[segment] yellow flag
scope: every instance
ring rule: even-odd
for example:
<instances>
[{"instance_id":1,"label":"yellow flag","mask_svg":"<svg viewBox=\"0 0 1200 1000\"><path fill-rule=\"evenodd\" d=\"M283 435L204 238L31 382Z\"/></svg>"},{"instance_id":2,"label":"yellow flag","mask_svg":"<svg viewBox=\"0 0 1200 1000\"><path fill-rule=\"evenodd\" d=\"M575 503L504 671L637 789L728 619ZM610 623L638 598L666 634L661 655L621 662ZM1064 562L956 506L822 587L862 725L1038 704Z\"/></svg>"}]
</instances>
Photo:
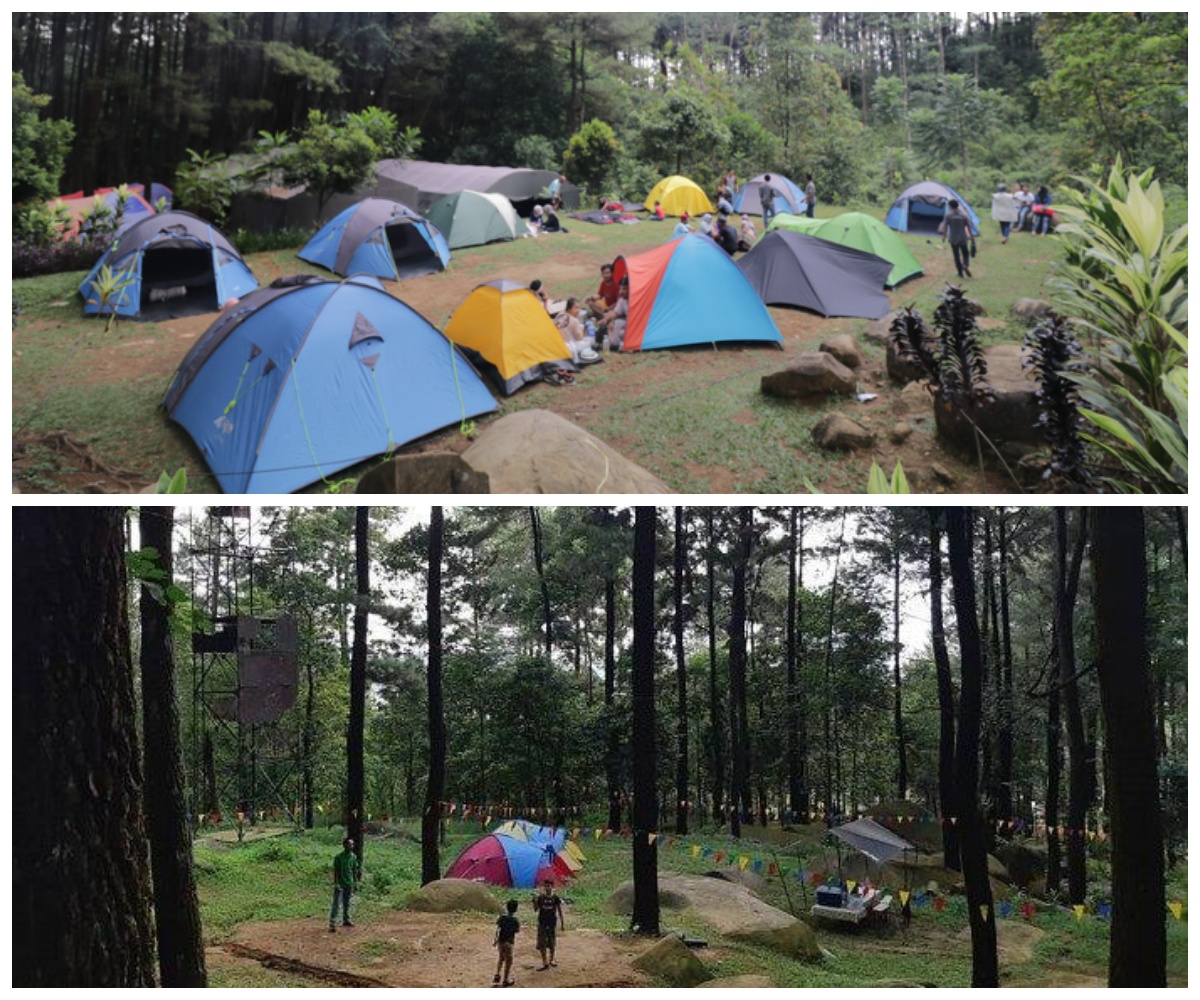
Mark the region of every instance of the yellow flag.
<instances>
[{"instance_id":1,"label":"yellow flag","mask_svg":"<svg viewBox=\"0 0 1200 1000\"><path fill-rule=\"evenodd\" d=\"M986 923L989 918L989 912L990 908L988 904L980 904L979 908L982 920Z\"/></svg>"},{"instance_id":2,"label":"yellow flag","mask_svg":"<svg viewBox=\"0 0 1200 1000\"><path fill-rule=\"evenodd\" d=\"M655 833L648 833L648 844L654 844L656 840L658 835Z\"/></svg>"},{"instance_id":3,"label":"yellow flag","mask_svg":"<svg viewBox=\"0 0 1200 1000\"><path fill-rule=\"evenodd\" d=\"M1182 920L1183 906L1182 902L1169 902L1168 905L1170 911L1176 920Z\"/></svg>"},{"instance_id":4,"label":"yellow flag","mask_svg":"<svg viewBox=\"0 0 1200 1000\"><path fill-rule=\"evenodd\" d=\"M1073 908L1077 920L1082 920L1085 912L1085 904L1075 904Z\"/></svg>"},{"instance_id":5,"label":"yellow flag","mask_svg":"<svg viewBox=\"0 0 1200 1000\"><path fill-rule=\"evenodd\" d=\"M739 857L738 861L738 865L740 869L744 871L749 865L751 860L749 856L744 855Z\"/></svg>"},{"instance_id":6,"label":"yellow flag","mask_svg":"<svg viewBox=\"0 0 1200 1000\"><path fill-rule=\"evenodd\" d=\"M911 894L908 890L899 890L899 897L901 905L902 906L908 905L907 904Z\"/></svg>"},{"instance_id":7,"label":"yellow flag","mask_svg":"<svg viewBox=\"0 0 1200 1000\"><path fill-rule=\"evenodd\" d=\"M847 880L847 892L853 893L857 885L858 884L856 880Z\"/></svg>"},{"instance_id":8,"label":"yellow flag","mask_svg":"<svg viewBox=\"0 0 1200 1000\"><path fill-rule=\"evenodd\" d=\"M690 848L690 855L693 857L698 857L701 851L701 847L697 844L693 844Z\"/></svg>"},{"instance_id":9,"label":"yellow flag","mask_svg":"<svg viewBox=\"0 0 1200 1000\"><path fill-rule=\"evenodd\" d=\"M594 832L595 838L596 840L600 840L603 835L603 831L601 828L597 828Z\"/></svg>"}]
</instances>

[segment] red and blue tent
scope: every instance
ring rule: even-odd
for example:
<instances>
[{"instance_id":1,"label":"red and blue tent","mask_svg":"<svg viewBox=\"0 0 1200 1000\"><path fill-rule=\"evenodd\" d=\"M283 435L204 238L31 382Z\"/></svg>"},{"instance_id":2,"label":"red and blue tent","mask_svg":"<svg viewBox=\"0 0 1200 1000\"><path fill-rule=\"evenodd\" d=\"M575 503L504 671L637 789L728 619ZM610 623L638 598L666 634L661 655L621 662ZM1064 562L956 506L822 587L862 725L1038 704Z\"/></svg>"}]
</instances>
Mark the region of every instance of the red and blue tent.
<instances>
[{"instance_id":1,"label":"red and blue tent","mask_svg":"<svg viewBox=\"0 0 1200 1000\"><path fill-rule=\"evenodd\" d=\"M629 306L622 352L715 343L765 341L782 345L782 336L757 292L725 251L705 235L686 235L645 253L630 257L618 257L614 264L614 280L629 279Z\"/></svg>"},{"instance_id":2,"label":"red and blue tent","mask_svg":"<svg viewBox=\"0 0 1200 1000\"><path fill-rule=\"evenodd\" d=\"M533 888L549 880L556 885L562 885L572 873L566 861L551 843L518 839L501 833L494 833L485 836L469 845L446 871L445 877L483 881L496 886L519 888Z\"/></svg>"}]
</instances>

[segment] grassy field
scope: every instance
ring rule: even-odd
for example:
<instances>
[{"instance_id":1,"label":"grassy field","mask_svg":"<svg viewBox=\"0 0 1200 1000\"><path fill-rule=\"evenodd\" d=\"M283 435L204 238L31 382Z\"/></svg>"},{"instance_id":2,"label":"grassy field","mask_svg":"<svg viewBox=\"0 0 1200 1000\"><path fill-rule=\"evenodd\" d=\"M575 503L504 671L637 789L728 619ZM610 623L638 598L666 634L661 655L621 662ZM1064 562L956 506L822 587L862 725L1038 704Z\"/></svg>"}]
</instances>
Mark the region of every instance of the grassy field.
<instances>
[{"instance_id":1,"label":"grassy field","mask_svg":"<svg viewBox=\"0 0 1200 1000\"><path fill-rule=\"evenodd\" d=\"M942 450L926 420L905 448L889 448L885 433L897 421L888 408L899 392L882 378L883 349L860 339L869 363L859 387L880 397L864 407L838 399L804 406L763 397L760 378L835 333L861 334L867 321L825 318L775 306L770 310L784 336L785 348L699 349L616 356L584 373L576 387L529 386L502 403L496 416L532 407L547 407L572 419L682 492L798 492L806 479L827 492L862 492L872 458L889 468L899 459L909 468L937 462L954 472L961 492L1014 491L1011 480L975 476L971 461ZM12 348L14 482L23 492L129 491L153 481L161 471L186 467L191 492L213 492L217 486L188 436L167 421L159 404L179 361L214 316L151 323L123 320L106 332L104 321L83 317L77 288L84 275L78 272L12 282L14 303L19 303ZM656 246L669 238L671 223L600 226L569 220L570 233L456 251L448 271L388 286L440 328L474 285L501 275L525 282L540 276L556 296L594 294L600 262ZM1043 297L1057 242L1021 234L1002 247L994 223L985 221L968 293L986 308L984 339L988 343L1020 341L1025 327L1008 312L1018 297ZM929 318L953 268L949 250L934 238L904 236L927 273L889 293L894 307L915 303ZM881 441L874 454L831 454L812 446L810 428L833 408L846 409L875 429ZM318 271L286 250L250 255L247 262L263 285L283 274ZM435 438L455 448L457 428ZM836 215L843 209L821 206L820 216ZM364 466L333 478L362 474Z\"/></svg>"},{"instance_id":2,"label":"grassy field","mask_svg":"<svg viewBox=\"0 0 1200 1000\"><path fill-rule=\"evenodd\" d=\"M848 933L818 927L818 940L828 955L820 965L803 965L767 950L723 939L708 926L681 918L677 911L663 910L663 932L684 931L707 939L720 958L708 966L714 976L765 973L781 986L854 987L901 980L941 986L967 986L970 981L969 942L961 936L967 923L962 900L955 898L944 913L919 908L909 929L894 928L889 934ZM328 909L328 868L343 833L336 827L237 844L200 840L195 851L205 937L211 946L227 939L240 925L305 918L320 928ZM1044 933L1027 957L1001 963L1004 984L1069 985L1106 975L1108 924L1091 916L1080 921L1067 913L1039 912L1033 924ZM355 920L364 936L356 945L361 954L386 953L388 942L370 937L371 922L396 909L419 884L420 854L416 825L367 839L363 891L357 899ZM569 927L586 927L621 936L627 931L627 921L604 906L615 886L629 877L630 845L619 838L597 842L589 838L582 843L588 859L579 876L563 890ZM701 874L715 867L711 858L693 857L688 847L693 843L794 866L797 860L820 868L832 857L814 830L795 835L774 831L770 839L734 841L722 834L702 832L659 850L659 870ZM281 986L314 985L297 976L210 961L212 986ZM1169 972L1173 985L1187 983L1187 923L1168 920ZM768 879L761 894L771 904L803 914L811 903L811 892L791 880L787 892L779 879ZM477 825L453 822L441 857L444 867L480 832Z\"/></svg>"}]
</instances>

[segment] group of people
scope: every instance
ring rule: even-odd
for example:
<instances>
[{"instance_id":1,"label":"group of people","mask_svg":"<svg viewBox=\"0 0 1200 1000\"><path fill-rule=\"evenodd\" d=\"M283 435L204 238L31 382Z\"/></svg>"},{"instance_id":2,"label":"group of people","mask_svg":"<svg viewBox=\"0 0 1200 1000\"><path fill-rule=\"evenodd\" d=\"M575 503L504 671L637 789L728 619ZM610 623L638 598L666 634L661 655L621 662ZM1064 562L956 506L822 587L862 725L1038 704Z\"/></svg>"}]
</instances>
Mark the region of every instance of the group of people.
<instances>
[{"instance_id":1,"label":"group of people","mask_svg":"<svg viewBox=\"0 0 1200 1000\"><path fill-rule=\"evenodd\" d=\"M1046 185L1039 185L1035 194L1031 192L1028 185L1019 183L1011 193L1005 183L999 183L992 199L992 219L999 223L1003 243L1007 243L1014 225L1018 232L1022 230L1027 219L1032 218L1031 235L1038 236L1047 234L1054 215L1051 193Z\"/></svg>"}]
</instances>

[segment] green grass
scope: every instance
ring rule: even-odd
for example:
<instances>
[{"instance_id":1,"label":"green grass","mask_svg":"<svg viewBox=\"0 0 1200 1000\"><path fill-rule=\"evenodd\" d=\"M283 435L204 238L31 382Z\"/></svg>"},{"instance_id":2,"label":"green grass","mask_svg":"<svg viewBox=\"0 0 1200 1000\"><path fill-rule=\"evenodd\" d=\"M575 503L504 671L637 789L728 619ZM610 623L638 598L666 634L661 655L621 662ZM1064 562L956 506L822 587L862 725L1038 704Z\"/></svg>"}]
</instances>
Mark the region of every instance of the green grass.
<instances>
[{"instance_id":1,"label":"green grass","mask_svg":"<svg viewBox=\"0 0 1200 1000\"><path fill-rule=\"evenodd\" d=\"M866 321L847 319L821 320L784 308L770 310L788 339L787 354L764 348L722 348L705 364L707 352L652 352L589 369L581 382L610 396L572 418L680 491L803 492L805 479L830 492L863 490L872 456L822 453L811 444L811 426L833 408L853 411L854 404L839 400L813 406L767 399L759 390L762 375L779 368L798 350L811 350L832 333L862 334ZM13 295L23 310L13 338L13 428L18 437L60 431L87 443L97 460L154 481L161 471L187 467L190 492L212 492L217 485L188 436L167 421L159 406L170 373L121 377L121 359L137 357L143 341L157 341L161 368L175 349L161 326L124 320L106 334L103 322L82 316L77 289L83 271L13 282ZM474 284L502 275L524 282L541 276L556 297L593 295L601 262L661 245L670 237L670 224L596 225L565 219L571 232L455 251L449 271L403 282L391 289L402 298L424 289L454 303ZM1045 297L1056 241L1020 235L1001 247L995 224L985 220L968 293L986 308L985 343L1020 342L1025 328L1008 315L1017 297ZM934 237L903 236L928 273L890 293L893 307L915 302L929 321L946 277L953 274L949 250ZM64 489L73 468L71 455L38 452L38 444L19 470L25 489ZM248 255L247 261L264 284L286 273L329 273L299 260L291 248ZM503 402L497 415L547 404L569 412L573 390L532 387ZM426 316L435 326L444 327L453 308L439 306ZM867 356L879 362L884 352L860 338ZM888 406L890 387L879 390L876 411ZM826 218L841 210L822 204L817 213ZM362 474L362 467L337 474L335 480ZM954 472L954 457L938 458ZM560 279L566 263L577 270ZM323 492L319 482L304 492Z\"/></svg>"},{"instance_id":2,"label":"green grass","mask_svg":"<svg viewBox=\"0 0 1200 1000\"><path fill-rule=\"evenodd\" d=\"M765 974L781 986L860 987L882 982L909 981L941 986L968 986L970 981L970 943L957 937L967 925L964 901L955 897L944 913L918 908L912 926L881 937L874 933L817 927L818 940L830 957L818 965L803 965L766 949L727 940L693 917L663 909L663 932L683 932L707 939L714 959L708 964L713 975ZM329 903L329 866L344 833L338 826L238 844L199 840L195 849L204 930L210 945L228 938L242 922L300 919L324 921ZM356 947L364 957L386 958L396 948L391 941L369 937L373 917L402 907L408 894L419 887L420 847L410 827L391 836L367 838L363 891L355 901L355 920L367 935ZM1071 914L1040 912L1034 924L1045 933L1029 963L1001 965L1006 982L1039 983L1058 970L1102 978L1106 975L1109 925L1090 916L1079 922ZM690 855L691 843L738 855L745 854L794 869L799 864L824 868L833 861L815 828L792 832L751 830L751 835L737 842L723 833L703 831L669 846L666 834L660 842L659 870L701 874L720 866L710 857ZM567 926L589 928L612 934L628 933L628 918L609 910L606 902L617 885L630 877L630 844L621 838L600 840L580 839L587 860L579 876L560 891L566 902ZM212 986L303 986L292 977L264 970L262 975L238 967L221 969L213 976ZM770 904L805 915L812 901L812 889L770 878L761 893ZM1168 970L1174 983L1187 980L1187 924L1168 919ZM481 831L475 823L452 822L441 856L443 868ZM496 889L497 898L525 898L529 890Z\"/></svg>"}]
</instances>

